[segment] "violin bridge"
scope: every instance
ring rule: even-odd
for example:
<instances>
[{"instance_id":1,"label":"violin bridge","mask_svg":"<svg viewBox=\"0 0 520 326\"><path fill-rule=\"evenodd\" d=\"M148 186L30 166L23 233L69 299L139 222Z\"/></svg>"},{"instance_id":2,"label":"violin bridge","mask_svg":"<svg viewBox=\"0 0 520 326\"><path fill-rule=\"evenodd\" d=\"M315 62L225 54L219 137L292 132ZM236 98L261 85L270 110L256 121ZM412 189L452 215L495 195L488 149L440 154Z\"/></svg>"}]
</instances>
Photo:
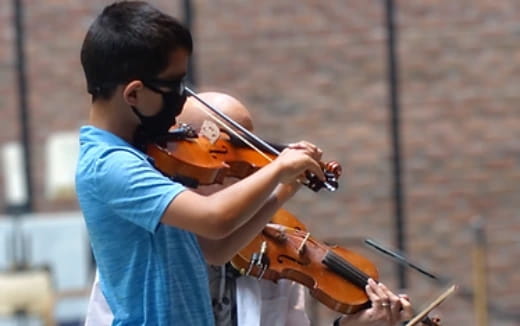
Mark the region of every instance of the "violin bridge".
<instances>
[{"instance_id":1,"label":"violin bridge","mask_svg":"<svg viewBox=\"0 0 520 326\"><path fill-rule=\"evenodd\" d=\"M305 245L310 236L310 232L308 232L302 242L297 250L299 255L302 255L304 251L305 247Z\"/></svg>"}]
</instances>

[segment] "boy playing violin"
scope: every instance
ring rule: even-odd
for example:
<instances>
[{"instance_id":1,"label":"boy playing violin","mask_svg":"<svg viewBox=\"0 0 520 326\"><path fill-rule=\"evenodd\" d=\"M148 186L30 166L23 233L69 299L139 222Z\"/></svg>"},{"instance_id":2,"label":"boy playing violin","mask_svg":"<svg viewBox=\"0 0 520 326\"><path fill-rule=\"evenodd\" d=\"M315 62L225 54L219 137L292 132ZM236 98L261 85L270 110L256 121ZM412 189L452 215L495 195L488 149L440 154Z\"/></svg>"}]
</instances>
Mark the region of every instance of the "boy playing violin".
<instances>
[{"instance_id":1,"label":"boy playing violin","mask_svg":"<svg viewBox=\"0 0 520 326\"><path fill-rule=\"evenodd\" d=\"M265 212L273 212L296 192L294 181L308 170L322 180L324 176L319 164L321 152L316 146L304 141L289 146L278 158L255 173L219 191L207 196L198 194L171 180L156 170L150 157L135 147L137 133L152 140L166 133L182 109L185 99L182 83L192 49L191 33L173 18L142 1L123 1L107 6L92 23L84 39L81 51L81 61L92 100L89 116L89 125L80 128L80 152L76 175L76 189L80 206L84 216L98 270L101 291L113 315L113 325L214 325L205 263L222 264L230 258L218 250L220 242L240 232L242 227L253 220L257 225L254 234L266 223ZM241 248L228 241L227 248L234 253Z\"/></svg>"},{"instance_id":2,"label":"boy playing violin","mask_svg":"<svg viewBox=\"0 0 520 326\"><path fill-rule=\"evenodd\" d=\"M213 311L216 325L223 326L247 325L252 326L301 326L310 325L305 309L304 287L292 281L281 279L276 283L251 277L239 277L228 264L219 266L208 266ZM407 296L393 294L385 285L369 280L366 291L372 303L372 307L352 315L344 316L337 321L337 325L359 326L398 325L400 321L410 318L412 310ZM252 132L253 125L250 113L237 99L222 93L209 92L197 94L206 102L218 108L228 116ZM271 217L273 211L264 209L262 218L247 223L225 241L221 241L217 249L229 260L237 250L225 242L234 242L241 247L248 243ZM99 287L99 283L95 282L89 304L90 318L86 325L111 325L113 316ZM185 104L182 112L178 117L179 122L188 123L198 130L204 121L210 118L200 108L203 104L190 97ZM234 182L228 178L224 185L201 186L196 190L200 193L211 194ZM202 237L197 238L202 247L213 244Z\"/></svg>"}]
</instances>

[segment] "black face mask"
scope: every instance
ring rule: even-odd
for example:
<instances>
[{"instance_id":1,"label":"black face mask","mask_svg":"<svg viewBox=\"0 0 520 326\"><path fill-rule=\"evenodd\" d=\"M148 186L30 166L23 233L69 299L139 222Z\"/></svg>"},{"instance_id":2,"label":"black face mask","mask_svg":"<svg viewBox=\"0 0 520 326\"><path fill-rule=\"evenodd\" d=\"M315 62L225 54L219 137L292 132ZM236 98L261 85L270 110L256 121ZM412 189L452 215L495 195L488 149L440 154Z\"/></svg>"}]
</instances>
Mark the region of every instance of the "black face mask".
<instances>
[{"instance_id":1,"label":"black face mask","mask_svg":"<svg viewBox=\"0 0 520 326\"><path fill-rule=\"evenodd\" d=\"M161 94L163 99L163 103L161 108L155 115L147 116L142 115L136 107L132 106L132 110L139 118L141 122L140 129L150 140L154 140L161 136L166 135L171 126L175 125L175 117L181 113L184 104L186 100L186 95L184 91L184 85L182 81L177 81L175 85L170 82L159 80L152 82L143 82L144 85L153 91ZM171 91L164 91L158 88L159 85L171 88Z\"/></svg>"}]
</instances>

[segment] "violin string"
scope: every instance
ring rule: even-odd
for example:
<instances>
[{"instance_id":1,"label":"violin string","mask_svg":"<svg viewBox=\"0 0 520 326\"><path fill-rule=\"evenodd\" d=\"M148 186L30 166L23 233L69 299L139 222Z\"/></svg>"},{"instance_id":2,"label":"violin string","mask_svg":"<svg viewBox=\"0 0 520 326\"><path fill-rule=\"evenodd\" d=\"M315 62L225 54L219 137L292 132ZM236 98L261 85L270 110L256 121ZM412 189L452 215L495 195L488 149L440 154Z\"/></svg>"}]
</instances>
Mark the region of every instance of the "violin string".
<instances>
[{"instance_id":1,"label":"violin string","mask_svg":"<svg viewBox=\"0 0 520 326\"><path fill-rule=\"evenodd\" d=\"M230 124L230 125L226 124L220 115L226 116L223 113L214 108L203 100L198 96L192 90L185 86L186 93L187 92L201 103L204 106L196 106L201 110L213 119L225 129L238 138L257 152L264 157L267 161L271 162L273 160L268 156L256 146L242 135L229 126L231 125L238 129L273 152L273 154L278 155L281 153L268 144L260 140L254 138L249 131L238 124L235 121L228 117L224 120ZM232 124L229 120L233 121ZM241 127L237 128L237 125ZM219 112L220 114L216 113Z\"/></svg>"},{"instance_id":2,"label":"violin string","mask_svg":"<svg viewBox=\"0 0 520 326\"><path fill-rule=\"evenodd\" d=\"M370 277L365 273L339 255L333 251L327 248L325 248L327 252L322 262L324 264L330 268L335 272L346 279L351 281L361 288L363 288L367 284ZM325 247L319 242L313 240L315 239L309 239L309 241L314 243L317 247ZM299 230L293 229L297 233L308 233Z\"/></svg>"},{"instance_id":3,"label":"violin string","mask_svg":"<svg viewBox=\"0 0 520 326\"><path fill-rule=\"evenodd\" d=\"M335 253L333 251L329 250L324 258L323 263L342 276L350 280L361 288L362 288L367 284L369 276Z\"/></svg>"}]
</instances>

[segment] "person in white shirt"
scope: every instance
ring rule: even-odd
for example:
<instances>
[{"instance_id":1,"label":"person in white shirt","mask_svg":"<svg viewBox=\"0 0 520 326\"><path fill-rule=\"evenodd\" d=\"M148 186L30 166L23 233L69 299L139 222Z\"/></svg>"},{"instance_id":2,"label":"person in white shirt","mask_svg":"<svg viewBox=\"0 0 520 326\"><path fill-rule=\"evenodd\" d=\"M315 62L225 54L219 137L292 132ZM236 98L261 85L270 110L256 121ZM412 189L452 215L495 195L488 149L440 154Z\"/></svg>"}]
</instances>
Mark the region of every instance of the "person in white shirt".
<instances>
[{"instance_id":1,"label":"person in white shirt","mask_svg":"<svg viewBox=\"0 0 520 326\"><path fill-rule=\"evenodd\" d=\"M208 266L211 294L215 318L217 326L233 326L237 325L256 326L302 326L311 325L305 310L305 288L301 285L289 280L281 279L276 282L245 276L241 276L227 263L223 266ZM400 321L409 319L411 315L411 307L407 296L399 296L394 294L382 284L370 280L367 286L367 293L373 304L372 308L338 319L339 325L359 326L364 325L368 326L385 325L397 325ZM249 111L239 100L226 94L214 92L207 92L198 94L205 102L217 108L229 117L249 131L253 131L253 122ZM205 121L211 120L207 114L204 105L194 98L188 98L181 113L176 120L180 123L190 124L195 130L205 129ZM226 185L201 186L199 191L208 194L221 188ZM385 306L387 302L394 309L389 309Z\"/></svg>"}]
</instances>

